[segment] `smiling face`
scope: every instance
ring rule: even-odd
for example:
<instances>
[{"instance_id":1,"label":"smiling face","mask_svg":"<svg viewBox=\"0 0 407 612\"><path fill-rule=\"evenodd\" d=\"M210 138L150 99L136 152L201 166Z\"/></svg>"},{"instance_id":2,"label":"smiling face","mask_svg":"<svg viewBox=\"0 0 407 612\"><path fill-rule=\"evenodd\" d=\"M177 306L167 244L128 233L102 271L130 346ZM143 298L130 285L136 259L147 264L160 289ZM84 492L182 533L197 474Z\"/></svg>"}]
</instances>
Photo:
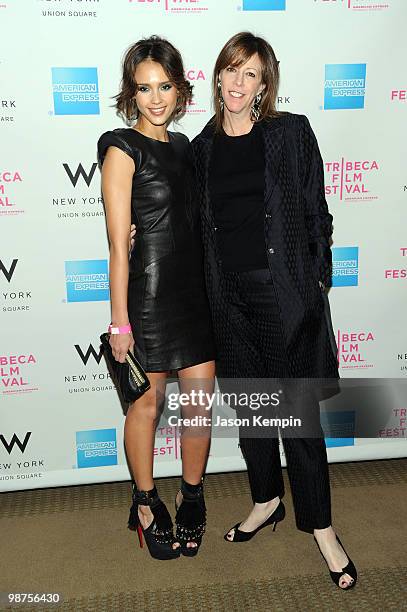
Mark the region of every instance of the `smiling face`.
<instances>
[{"instance_id":1,"label":"smiling face","mask_svg":"<svg viewBox=\"0 0 407 612\"><path fill-rule=\"evenodd\" d=\"M257 53L240 66L236 66L230 65L221 71L219 76L221 84L222 95L224 100L225 108L231 113L243 116L250 115L250 110L253 104L255 98L264 88L262 81L262 68L260 60Z\"/></svg>"},{"instance_id":2,"label":"smiling face","mask_svg":"<svg viewBox=\"0 0 407 612\"><path fill-rule=\"evenodd\" d=\"M178 93L176 88L169 80L161 64L151 60L143 60L137 67L134 76L136 84L136 93L135 98L139 112L138 124L142 124L147 122L157 127L167 125L171 120L176 110Z\"/></svg>"}]
</instances>

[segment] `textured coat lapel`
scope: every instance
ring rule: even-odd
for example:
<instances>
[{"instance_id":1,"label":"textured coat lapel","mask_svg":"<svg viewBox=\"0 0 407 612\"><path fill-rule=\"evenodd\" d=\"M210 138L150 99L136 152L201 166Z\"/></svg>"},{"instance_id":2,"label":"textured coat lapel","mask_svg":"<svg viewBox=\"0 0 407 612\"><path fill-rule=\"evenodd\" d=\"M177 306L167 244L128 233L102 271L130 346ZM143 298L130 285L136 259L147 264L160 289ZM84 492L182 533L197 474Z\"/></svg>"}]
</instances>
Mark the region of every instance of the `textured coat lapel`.
<instances>
[{"instance_id":1,"label":"textured coat lapel","mask_svg":"<svg viewBox=\"0 0 407 612\"><path fill-rule=\"evenodd\" d=\"M213 212L210 205L209 182L209 169L212 152L214 135L213 118L212 118L202 131L192 142L192 146L194 151L198 178L200 189L200 203L201 215L209 221L212 228L214 226L213 219Z\"/></svg>"},{"instance_id":2,"label":"textured coat lapel","mask_svg":"<svg viewBox=\"0 0 407 612\"><path fill-rule=\"evenodd\" d=\"M283 123L279 118L275 118L268 123L263 123L261 124L263 135L265 154L265 203L267 203L272 196L277 180L279 165L280 165L285 132Z\"/></svg>"},{"instance_id":3,"label":"textured coat lapel","mask_svg":"<svg viewBox=\"0 0 407 612\"><path fill-rule=\"evenodd\" d=\"M205 191L204 192L203 211L202 211L210 222L212 227L214 226L213 217L213 212L210 200L209 185L209 170L211 157L212 153L213 143L213 138L210 138L203 141L202 146L203 163L205 175L204 178Z\"/></svg>"}]
</instances>

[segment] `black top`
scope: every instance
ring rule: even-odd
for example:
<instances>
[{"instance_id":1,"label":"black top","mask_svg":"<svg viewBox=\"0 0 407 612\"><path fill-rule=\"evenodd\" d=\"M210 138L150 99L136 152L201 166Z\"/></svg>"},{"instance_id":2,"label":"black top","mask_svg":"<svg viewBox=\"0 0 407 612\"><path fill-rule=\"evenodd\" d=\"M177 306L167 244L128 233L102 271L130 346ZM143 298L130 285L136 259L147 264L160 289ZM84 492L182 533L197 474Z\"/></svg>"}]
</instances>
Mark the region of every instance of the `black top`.
<instances>
[{"instance_id":1,"label":"black top","mask_svg":"<svg viewBox=\"0 0 407 612\"><path fill-rule=\"evenodd\" d=\"M268 268L264 233L264 154L262 136L258 126L254 124L252 130L246 135L231 137L224 133L215 135L209 178L210 194L217 232L218 250L224 271L241 271Z\"/></svg>"},{"instance_id":2,"label":"black top","mask_svg":"<svg viewBox=\"0 0 407 612\"><path fill-rule=\"evenodd\" d=\"M144 272L149 265L173 253L187 253L189 258L196 256L198 270L201 265L202 249L200 230L199 208L196 201L195 172L191 148L188 138L180 133L168 132L170 141L164 142L148 137L133 129L118 128L103 134L98 143L99 160L102 165L108 147L112 145L121 149L133 159L135 164L135 172L133 176L131 202L131 221L137 228L134 247L130 260L130 278Z\"/></svg>"}]
</instances>

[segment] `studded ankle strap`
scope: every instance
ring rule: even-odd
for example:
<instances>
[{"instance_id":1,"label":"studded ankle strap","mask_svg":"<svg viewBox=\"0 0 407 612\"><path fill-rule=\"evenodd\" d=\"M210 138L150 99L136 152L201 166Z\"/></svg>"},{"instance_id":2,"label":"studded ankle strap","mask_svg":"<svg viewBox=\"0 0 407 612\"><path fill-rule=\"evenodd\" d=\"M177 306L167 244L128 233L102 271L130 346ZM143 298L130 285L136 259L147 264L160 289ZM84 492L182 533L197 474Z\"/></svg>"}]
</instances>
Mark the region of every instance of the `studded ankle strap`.
<instances>
[{"instance_id":1,"label":"studded ankle strap","mask_svg":"<svg viewBox=\"0 0 407 612\"><path fill-rule=\"evenodd\" d=\"M201 479L201 482L195 485L188 484L182 477L181 486L181 492L184 500L188 501L189 500L195 500L203 496L203 479Z\"/></svg>"},{"instance_id":2,"label":"studded ankle strap","mask_svg":"<svg viewBox=\"0 0 407 612\"><path fill-rule=\"evenodd\" d=\"M133 499L138 505L149 506L151 507L155 505L159 502L159 498L157 490L155 486L150 490L146 491L137 489L135 484L133 484Z\"/></svg>"}]
</instances>

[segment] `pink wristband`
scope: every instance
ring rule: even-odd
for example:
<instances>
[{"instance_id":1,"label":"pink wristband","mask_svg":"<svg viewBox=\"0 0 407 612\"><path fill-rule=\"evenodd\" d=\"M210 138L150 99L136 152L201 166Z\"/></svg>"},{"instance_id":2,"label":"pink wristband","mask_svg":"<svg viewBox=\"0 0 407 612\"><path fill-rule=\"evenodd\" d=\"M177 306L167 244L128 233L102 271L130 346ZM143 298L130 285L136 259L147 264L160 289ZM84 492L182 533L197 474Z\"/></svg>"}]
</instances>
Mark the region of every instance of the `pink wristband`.
<instances>
[{"instance_id":1,"label":"pink wristband","mask_svg":"<svg viewBox=\"0 0 407 612\"><path fill-rule=\"evenodd\" d=\"M110 324L108 328L108 333L115 335L122 334L126 334L131 333L132 329L130 324L123 326L118 327L111 324Z\"/></svg>"}]
</instances>

